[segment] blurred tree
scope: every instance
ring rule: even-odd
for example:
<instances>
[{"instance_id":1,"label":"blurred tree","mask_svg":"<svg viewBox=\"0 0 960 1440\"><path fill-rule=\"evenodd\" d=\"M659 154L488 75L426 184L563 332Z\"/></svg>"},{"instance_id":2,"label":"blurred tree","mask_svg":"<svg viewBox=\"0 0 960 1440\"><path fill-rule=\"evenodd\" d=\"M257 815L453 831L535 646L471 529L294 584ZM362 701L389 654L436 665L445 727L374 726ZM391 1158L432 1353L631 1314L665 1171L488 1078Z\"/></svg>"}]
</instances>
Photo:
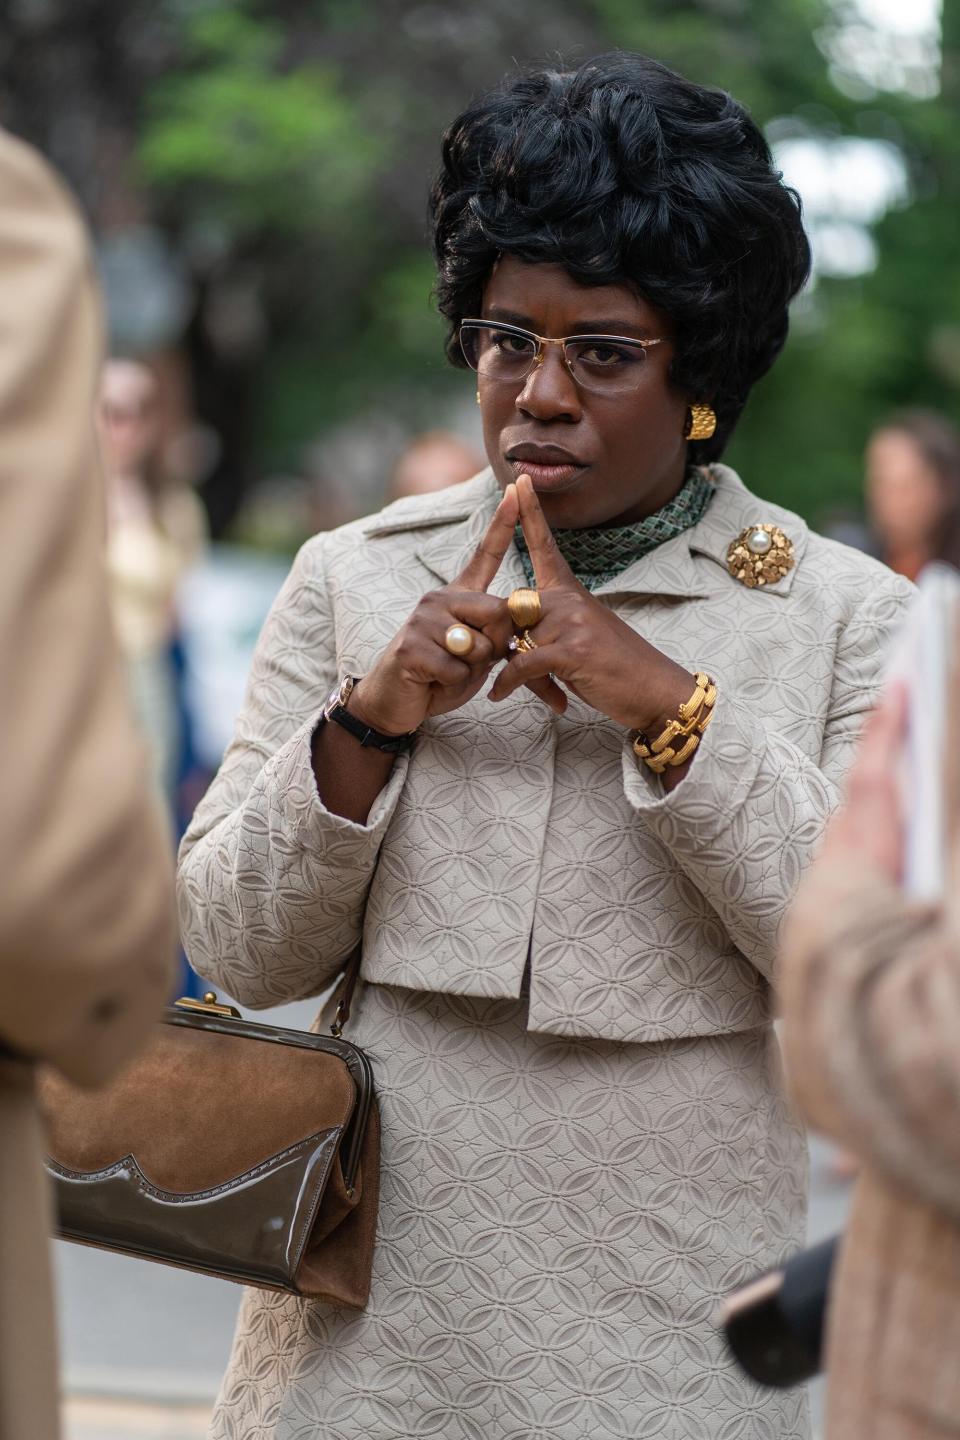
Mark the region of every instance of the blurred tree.
<instances>
[{"instance_id":1,"label":"blurred tree","mask_svg":"<svg viewBox=\"0 0 960 1440\"><path fill-rule=\"evenodd\" d=\"M143 217L157 222L196 285L196 301L186 337L200 412L224 437L222 458L206 489L216 531L228 527L245 486L265 469L297 470L309 445L323 456L323 437L350 417L393 419L407 430L429 422L470 385L441 359L441 326L431 307L424 205L442 128L470 97L519 64L576 60L615 47L643 49L699 80L729 88L778 134L882 139L903 155L910 177L909 203L890 211L876 228L877 268L852 278L823 275L798 308L789 349L756 392L729 455L755 487L811 515L859 497L861 448L869 427L890 405L921 400L955 410L960 374L960 278L957 271L959 0L945 0L941 92L888 90L844 69L843 37L853 34L855 0L549 0L426 3L414 0L14 0L0 49L0 118L40 143L77 186L101 235Z\"/></svg>"},{"instance_id":2,"label":"blurred tree","mask_svg":"<svg viewBox=\"0 0 960 1440\"><path fill-rule=\"evenodd\" d=\"M749 107L761 124L782 115L824 106L828 123L838 124L848 107L831 82L817 36L832 15L829 0L781 0L765 4L760 0L640 0L591 0L591 6L602 22L610 43L651 54L698 81L723 87Z\"/></svg>"},{"instance_id":3,"label":"blurred tree","mask_svg":"<svg viewBox=\"0 0 960 1440\"><path fill-rule=\"evenodd\" d=\"M960 5L957 0L943 0L940 93L930 98L871 93L848 105L847 124L857 134L893 139L908 161L911 189L910 203L890 210L875 229L878 262L872 271L851 279L821 279L805 313L796 318L793 339L772 374L756 389L730 455L759 486L816 519L834 509L860 504L863 448L871 429L892 409L914 404L938 407L957 420L960 392L960 108Z\"/></svg>"},{"instance_id":4,"label":"blurred tree","mask_svg":"<svg viewBox=\"0 0 960 1440\"><path fill-rule=\"evenodd\" d=\"M469 97L514 64L513 56L537 57L529 36L549 33L558 52L589 54L604 43L590 7L576 0L557 17L547 0L531 0L521 16L508 0L491 0L483 12L461 0L441 6L396 0L292 0L267 7L222 0L182 11L181 66L149 91L139 154L145 178L170 225L178 228L188 251L200 252L215 233L218 253L206 283L216 286L239 265L256 278L258 299L268 317L270 337L256 380L257 442L261 463L288 469L300 464L304 442L351 416L379 410L413 428L435 424L437 404L470 389L442 358L442 328L429 300L433 279L425 222L427 193L443 127ZM237 466L224 463L209 495L217 519L230 514Z\"/></svg>"}]
</instances>

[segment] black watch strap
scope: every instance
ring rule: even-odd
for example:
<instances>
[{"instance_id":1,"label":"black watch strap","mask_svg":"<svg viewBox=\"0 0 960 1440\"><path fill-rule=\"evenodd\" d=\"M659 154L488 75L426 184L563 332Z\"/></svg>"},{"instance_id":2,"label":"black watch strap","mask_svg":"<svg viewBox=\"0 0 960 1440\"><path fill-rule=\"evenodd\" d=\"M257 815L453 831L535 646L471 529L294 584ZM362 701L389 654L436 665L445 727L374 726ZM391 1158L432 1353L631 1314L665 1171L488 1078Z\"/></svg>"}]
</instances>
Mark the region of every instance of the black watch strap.
<instances>
[{"instance_id":1,"label":"black watch strap","mask_svg":"<svg viewBox=\"0 0 960 1440\"><path fill-rule=\"evenodd\" d=\"M387 735L366 725L347 710L346 703L357 681L356 677L346 676L329 698L322 715L326 721L333 721L349 732L364 747L376 748L385 753L395 755L407 753L412 747L416 732L397 735Z\"/></svg>"},{"instance_id":2,"label":"black watch strap","mask_svg":"<svg viewBox=\"0 0 960 1440\"><path fill-rule=\"evenodd\" d=\"M340 725L359 741L362 747L372 747L389 754L400 754L408 752L411 748L415 737L415 732L393 736L387 735L367 726L350 713L339 701L325 713L325 718Z\"/></svg>"}]
</instances>

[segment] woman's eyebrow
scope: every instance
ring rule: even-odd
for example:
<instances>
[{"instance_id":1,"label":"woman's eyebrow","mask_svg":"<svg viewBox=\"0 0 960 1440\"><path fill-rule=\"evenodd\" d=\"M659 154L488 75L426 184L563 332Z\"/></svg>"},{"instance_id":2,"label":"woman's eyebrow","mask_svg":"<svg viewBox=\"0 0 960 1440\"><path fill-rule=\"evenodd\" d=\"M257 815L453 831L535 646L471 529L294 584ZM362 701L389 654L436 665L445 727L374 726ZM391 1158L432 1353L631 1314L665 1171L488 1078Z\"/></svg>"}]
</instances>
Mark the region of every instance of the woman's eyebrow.
<instances>
[{"instance_id":1,"label":"woman's eyebrow","mask_svg":"<svg viewBox=\"0 0 960 1440\"><path fill-rule=\"evenodd\" d=\"M578 320L572 334L601 334L618 335L628 338L648 339L653 337L653 331L648 327L640 325L635 322L613 318L609 318L602 320Z\"/></svg>"},{"instance_id":2,"label":"woman's eyebrow","mask_svg":"<svg viewBox=\"0 0 960 1440\"><path fill-rule=\"evenodd\" d=\"M591 319L577 320L569 333L573 335L590 334L620 335L626 338L648 339L653 337L652 330L635 322L614 318L608 318L603 320ZM539 333L533 319L529 316L500 307L490 306L483 318L517 326Z\"/></svg>"},{"instance_id":3,"label":"woman's eyebrow","mask_svg":"<svg viewBox=\"0 0 960 1440\"><path fill-rule=\"evenodd\" d=\"M534 329L532 319L528 316L501 307L491 306L483 314L483 318L517 326L518 328Z\"/></svg>"}]
</instances>

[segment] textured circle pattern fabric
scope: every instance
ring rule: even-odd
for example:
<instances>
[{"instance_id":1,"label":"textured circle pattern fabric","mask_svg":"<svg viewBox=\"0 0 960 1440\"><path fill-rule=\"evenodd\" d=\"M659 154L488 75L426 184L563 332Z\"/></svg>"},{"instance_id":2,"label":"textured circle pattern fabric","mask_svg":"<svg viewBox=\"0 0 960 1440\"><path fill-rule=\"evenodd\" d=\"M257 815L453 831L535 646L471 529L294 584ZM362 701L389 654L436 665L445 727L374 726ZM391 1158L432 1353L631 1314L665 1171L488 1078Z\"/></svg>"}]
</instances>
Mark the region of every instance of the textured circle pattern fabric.
<instances>
[{"instance_id":1,"label":"textured circle pattern fabric","mask_svg":"<svg viewBox=\"0 0 960 1440\"><path fill-rule=\"evenodd\" d=\"M367 986L351 1032L373 1057L383 1124L381 1213L371 1303L363 1314L248 1290L211 1434L214 1440L377 1440L438 1436L445 1440L636 1440L803 1440L808 1434L804 1394L760 1391L728 1361L712 1321L722 1295L802 1242L805 1183L804 1139L783 1103L776 1042L770 1031L644 1045L528 1033L524 1002L435 995Z\"/></svg>"}]
</instances>

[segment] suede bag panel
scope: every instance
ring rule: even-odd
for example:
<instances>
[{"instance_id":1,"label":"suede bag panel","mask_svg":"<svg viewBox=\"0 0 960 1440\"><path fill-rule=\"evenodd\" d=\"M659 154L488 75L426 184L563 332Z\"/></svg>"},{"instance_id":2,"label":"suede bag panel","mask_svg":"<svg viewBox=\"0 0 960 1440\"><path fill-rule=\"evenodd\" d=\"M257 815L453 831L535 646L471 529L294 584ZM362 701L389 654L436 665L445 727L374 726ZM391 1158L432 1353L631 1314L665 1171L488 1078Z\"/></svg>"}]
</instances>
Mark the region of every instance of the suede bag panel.
<instances>
[{"instance_id":1,"label":"suede bag panel","mask_svg":"<svg viewBox=\"0 0 960 1440\"><path fill-rule=\"evenodd\" d=\"M360 1309L366 1305L369 1297L379 1202L379 1167L380 1127L378 1107L374 1098L367 1122L352 1210L333 1232L319 1239L319 1224L315 1229L297 1272L297 1284L303 1294ZM330 1188L324 1198L325 1211ZM335 1169L339 1177L339 1165Z\"/></svg>"},{"instance_id":2,"label":"suede bag panel","mask_svg":"<svg viewBox=\"0 0 960 1440\"><path fill-rule=\"evenodd\" d=\"M183 1195L225 1184L275 1154L317 1132L347 1125L355 1102L355 1085L343 1061L331 1054L247 1037L159 1024L145 1053L105 1088L96 1092L84 1091L49 1071L40 1078L40 1101L47 1121L49 1153L62 1167L82 1172L99 1171L132 1154L146 1178L159 1188Z\"/></svg>"}]
</instances>

